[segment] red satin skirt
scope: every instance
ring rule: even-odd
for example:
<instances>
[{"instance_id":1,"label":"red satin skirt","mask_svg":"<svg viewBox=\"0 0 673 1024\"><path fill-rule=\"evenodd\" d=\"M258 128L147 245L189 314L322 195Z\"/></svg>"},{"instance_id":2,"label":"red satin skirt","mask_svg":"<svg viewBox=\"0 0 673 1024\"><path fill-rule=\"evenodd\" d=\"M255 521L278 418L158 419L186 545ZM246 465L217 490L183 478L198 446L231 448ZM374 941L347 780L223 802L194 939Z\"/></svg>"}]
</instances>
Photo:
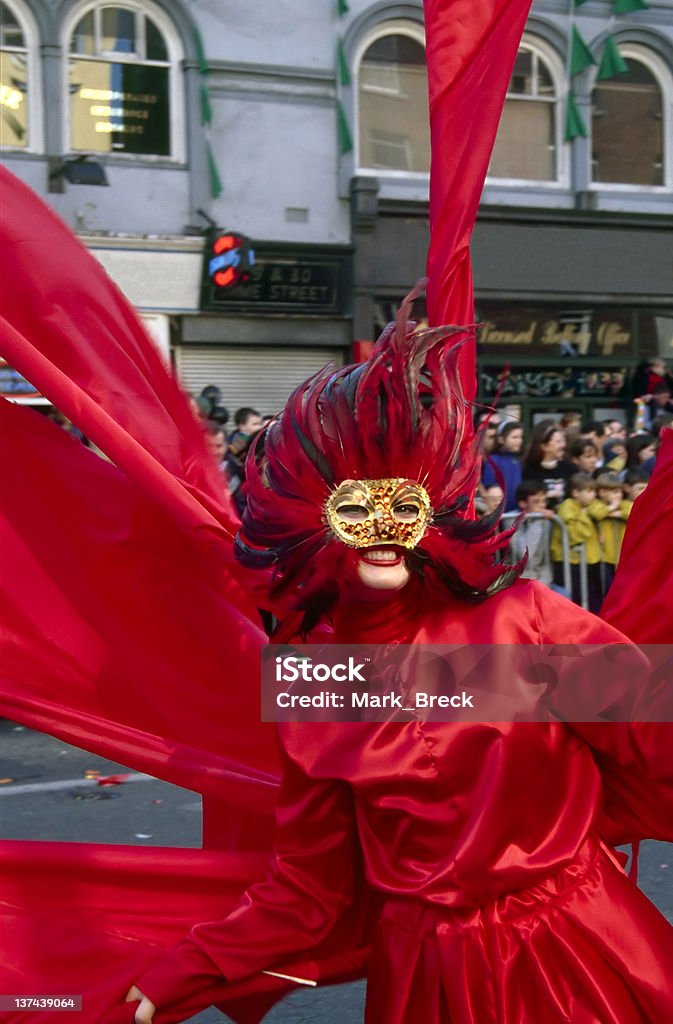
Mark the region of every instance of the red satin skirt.
<instances>
[{"instance_id":1,"label":"red satin skirt","mask_svg":"<svg viewBox=\"0 0 673 1024\"><path fill-rule=\"evenodd\" d=\"M605 848L593 839L584 846L576 862L535 887L509 894L480 909L460 910L403 899L387 900L380 920L369 969L365 1019L368 1024L568 1024L663 1024L673 1021L673 928L632 882Z\"/></svg>"}]
</instances>

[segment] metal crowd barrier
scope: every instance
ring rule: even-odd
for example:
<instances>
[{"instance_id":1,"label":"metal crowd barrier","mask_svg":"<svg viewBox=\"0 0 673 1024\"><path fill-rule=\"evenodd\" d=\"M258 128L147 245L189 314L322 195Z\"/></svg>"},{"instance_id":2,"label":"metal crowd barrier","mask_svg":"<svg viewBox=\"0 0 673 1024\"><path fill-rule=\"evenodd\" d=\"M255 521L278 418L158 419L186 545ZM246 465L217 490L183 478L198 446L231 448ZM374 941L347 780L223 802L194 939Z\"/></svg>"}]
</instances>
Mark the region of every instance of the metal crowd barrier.
<instances>
[{"instance_id":1,"label":"metal crowd barrier","mask_svg":"<svg viewBox=\"0 0 673 1024\"><path fill-rule=\"evenodd\" d=\"M580 603L583 608L589 609L588 588L588 571L586 557L586 544L579 544L569 550L579 553L579 572L580 594ZM600 521L599 525L601 530L609 529L616 533L620 525L619 521L611 520L606 518ZM604 599L606 593L606 583L605 564L601 561L600 565L601 577L601 591Z\"/></svg>"},{"instance_id":2,"label":"metal crowd barrier","mask_svg":"<svg viewBox=\"0 0 673 1024\"><path fill-rule=\"evenodd\" d=\"M588 597L588 578L586 556L586 549L584 544L576 545L571 548L569 543L567 525L559 516L548 517L540 513L525 513L522 517L520 513L510 512L503 515L501 521L504 528L511 526L515 520L520 518L526 520L544 520L557 526L560 530L562 546L562 556L563 585L569 597L572 595L572 582L570 556L571 550L579 554L580 602L583 608L588 609L589 604Z\"/></svg>"}]
</instances>

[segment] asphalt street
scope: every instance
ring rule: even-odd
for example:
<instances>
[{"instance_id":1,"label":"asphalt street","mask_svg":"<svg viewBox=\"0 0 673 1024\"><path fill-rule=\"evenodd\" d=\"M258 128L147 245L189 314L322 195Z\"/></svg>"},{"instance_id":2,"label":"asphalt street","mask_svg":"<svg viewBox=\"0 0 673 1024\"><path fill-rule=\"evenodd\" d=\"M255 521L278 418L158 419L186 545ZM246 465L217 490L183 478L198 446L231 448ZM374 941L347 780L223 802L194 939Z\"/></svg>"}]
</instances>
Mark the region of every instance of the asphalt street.
<instances>
[{"instance_id":1,"label":"asphalt street","mask_svg":"<svg viewBox=\"0 0 673 1024\"><path fill-rule=\"evenodd\" d=\"M129 845L200 847L201 803L196 794L133 772L128 780L118 785L100 786L97 778L130 770L8 721L0 720L0 838L93 842ZM362 1024L365 984L359 983L316 991L300 990L277 1006L265 1019L265 1024ZM644 843L640 855L639 884L665 915L673 922L673 844ZM191 1019L194 1024L225 1024L227 1018L213 1008Z\"/></svg>"}]
</instances>

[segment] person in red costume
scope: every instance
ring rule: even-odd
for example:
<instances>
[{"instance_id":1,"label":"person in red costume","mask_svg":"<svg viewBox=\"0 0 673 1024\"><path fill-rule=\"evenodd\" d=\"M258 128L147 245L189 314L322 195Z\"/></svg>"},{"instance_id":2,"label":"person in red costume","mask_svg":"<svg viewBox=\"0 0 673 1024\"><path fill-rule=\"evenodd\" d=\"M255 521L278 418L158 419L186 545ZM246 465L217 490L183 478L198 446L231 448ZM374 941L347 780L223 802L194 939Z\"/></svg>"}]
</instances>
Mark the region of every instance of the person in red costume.
<instances>
[{"instance_id":1,"label":"person in red costume","mask_svg":"<svg viewBox=\"0 0 673 1024\"><path fill-rule=\"evenodd\" d=\"M511 723L456 724L402 719L376 723L284 723L279 729L284 768L272 865L266 878L248 889L230 916L194 926L188 937L137 979L127 998L138 1003L137 1024L222 980L234 982L264 970L294 977L289 961L325 941L365 887L373 891L377 909L368 970L366 1021L378 1024L521 1022L592 1024L662 1022L673 1014L673 929L628 878L608 843L638 836L672 839L673 824L652 800L632 803L622 788L618 807L610 798L610 770L641 780L673 799L673 763L663 727L642 747L630 726ZM318 375L294 392L282 415L257 442L248 465L249 504L235 543L240 560L251 567L275 566L271 599L292 603L304 613L289 640L303 639L319 626L328 626L336 643L550 645L571 637L575 644L622 645L628 641L617 630L495 559L510 534L498 532L499 513L475 522L468 510L480 474L480 437L472 434L459 375L455 330L412 331L406 303L377 344L368 363Z\"/></svg>"},{"instance_id":2,"label":"person in red costume","mask_svg":"<svg viewBox=\"0 0 673 1024\"><path fill-rule=\"evenodd\" d=\"M282 727L280 766L268 726L260 725L257 686L223 685L218 671L225 662L236 679L256 679L263 637L255 618L269 569L244 569L234 559L235 513L226 505L189 407L119 293L62 224L10 175L3 175L3 355L113 460L104 464L28 410L0 402L6 474L16 483L2 493L3 554L0 713L204 794L204 850L152 849L1 841L0 930L11 937L0 966L2 992L83 992L86 1024L127 1024L150 1008L124 999L132 983L159 1007L153 1024L174 1024L213 1002L242 1024L252 1024L299 979L324 983L369 974L372 1021L497 1021L658 1021L670 1018L670 927L620 871L611 844L671 835L670 733L656 726L486 725L461 729L368 723ZM489 522L471 523L470 490L478 474L478 447L463 403L476 393L472 333L442 332L408 337L405 317L381 342L372 365L310 383L260 444L252 471L252 508L236 546L243 562L278 564L273 597L284 608L297 595L302 606L285 624L287 636L328 625L333 638L430 642L537 644L555 640L619 645L623 634L494 564L500 539ZM529 5L526 0L425 0L432 141L428 305L430 323L473 323L469 239L504 97ZM646 522L635 507L630 527L643 545L636 555L627 539L611 599L619 629L637 641L667 639L660 552L649 546ZM368 555L352 542L371 506L393 525L403 553ZM664 542L670 538L673 451L665 438L650 489ZM282 465L271 488L264 468L288 457L308 488L285 496ZM264 842L280 767L283 775L272 869ZM9 1024L47 1024L44 1011L6 1013ZM339 460L339 437L348 438L349 467Z\"/></svg>"}]
</instances>

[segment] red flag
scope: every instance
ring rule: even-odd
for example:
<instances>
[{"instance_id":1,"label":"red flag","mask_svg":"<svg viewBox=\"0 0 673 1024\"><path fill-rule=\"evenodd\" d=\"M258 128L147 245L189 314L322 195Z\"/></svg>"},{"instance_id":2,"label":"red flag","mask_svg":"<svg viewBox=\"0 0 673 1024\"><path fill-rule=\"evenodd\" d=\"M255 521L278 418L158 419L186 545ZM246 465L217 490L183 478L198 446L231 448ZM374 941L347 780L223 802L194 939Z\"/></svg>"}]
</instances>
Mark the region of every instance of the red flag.
<instances>
[{"instance_id":1,"label":"red flag","mask_svg":"<svg viewBox=\"0 0 673 1024\"><path fill-rule=\"evenodd\" d=\"M430 220L431 236L427 266L428 319L431 325L451 324L466 325L474 323L474 300L469 245L510 77L532 0L425 0L432 160L430 182ZM472 341L463 347L460 358L464 392L469 399L476 393L475 345Z\"/></svg>"}]
</instances>

